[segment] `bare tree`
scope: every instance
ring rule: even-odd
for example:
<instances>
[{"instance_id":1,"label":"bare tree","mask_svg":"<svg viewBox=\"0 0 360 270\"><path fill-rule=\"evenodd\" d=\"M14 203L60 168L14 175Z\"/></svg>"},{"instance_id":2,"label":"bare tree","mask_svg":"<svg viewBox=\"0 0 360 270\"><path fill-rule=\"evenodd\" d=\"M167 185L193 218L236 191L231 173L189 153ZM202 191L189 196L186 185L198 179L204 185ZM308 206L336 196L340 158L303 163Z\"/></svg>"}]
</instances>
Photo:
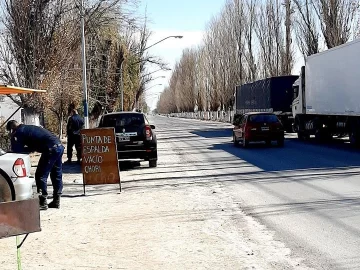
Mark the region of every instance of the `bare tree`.
<instances>
[{"instance_id":1,"label":"bare tree","mask_svg":"<svg viewBox=\"0 0 360 270\"><path fill-rule=\"evenodd\" d=\"M245 40L247 51L245 54L245 58L247 62L249 69L247 80L251 82L256 80L257 78L258 72L256 64L255 54L254 47L254 34L256 23L256 4L255 0L249 0L246 5L247 9L247 13L245 25Z\"/></svg>"},{"instance_id":2,"label":"bare tree","mask_svg":"<svg viewBox=\"0 0 360 270\"><path fill-rule=\"evenodd\" d=\"M315 9L318 18L320 22L321 30L328 48L332 48L339 45L346 43L351 37L352 29L357 13L359 10L359 2L356 0L314 0L312 5Z\"/></svg>"},{"instance_id":3,"label":"bare tree","mask_svg":"<svg viewBox=\"0 0 360 270\"><path fill-rule=\"evenodd\" d=\"M274 1L268 0L265 5L260 7L259 10L256 30L261 50L261 60L263 68L262 73L263 77L285 75L291 72L293 64L292 57L287 56L284 48L286 47L286 42L284 42L284 35L283 22L282 18L284 14L281 8L281 4L278 0Z\"/></svg>"},{"instance_id":4,"label":"bare tree","mask_svg":"<svg viewBox=\"0 0 360 270\"><path fill-rule=\"evenodd\" d=\"M52 61L52 55L59 49L55 46L55 38L57 30L61 22L61 18L69 8L68 4L61 0L45 1L36 0L34 1L19 1L5 0L3 4L3 11L5 17L3 21L4 28L3 39L3 47L1 52L2 68L0 73L0 77L4 82L31 88L39 88L41 82L49 71L56 67L56 62ZM27 105L24 112L27 114L41 111L44 107L40 95L34 95L29 99L22 95L17 98L12 98L14 102L20 105Z\"/></svg>"},{"instance_id":5,"label":"bare tree","mask_svg":"<svg viewBox=\"0 0 360 270\"><path fill-rule=\"evenodd\" d=\"M296 7L296 25L295 29L297 41L298 46L304 57L306 57L310 55L315 54L319 52L319 40L320 34L315 20L313 8L312 10L311 5L311 0L293 0Z\"/></svg>"},{"instance_id":6,"label":"bare tree","mask_svg":"<svg viewBox=\"0 0 360 270\"><path fill-rule=\"evenodd\" d=\"M283 65L282 64L283 70L282 74L291 74L292 70L293 56L291 44L292 42L291 36L292 16L293 11L292 10L292 1L290 0L285 0L284 4L286 12L285 13L285 31L286 35L285 48L285 55Z\"/></svg>"},{"instance_id":7,"label":"bare tree","mask_svg":"<svg viewBox=\"0 0 360 270\"><path fill-rule=\"evenodd\" d=\"M2 43L0 53L1 62L0 79L6 83L32 88L45 88L50 85L55 85L55 82L50 82L52 79L57 80L58 76L56 74L60 72L62 65L68 66L66 63L69 56L75 51L80 50L80 38L78 26L79 14L76 2L65 0L48 0L44 1L40 0L29 1L11 0L5 0L2 5L4 17L3 23ZM29 116L36 115L45 109L44 98L45 95L34 95L30 97L19 95L12 98L14 102L25 107L25 116ZM98 1L95 5L93 9L88 9L89 15L87 18L89 23L96 14L103 14L104 10L109 9L112 4L121 2L120 1L108 1L106 7L101 4L105 1ZM48 93L52 90L48 88Z\"/></svg>"}]
</instances>

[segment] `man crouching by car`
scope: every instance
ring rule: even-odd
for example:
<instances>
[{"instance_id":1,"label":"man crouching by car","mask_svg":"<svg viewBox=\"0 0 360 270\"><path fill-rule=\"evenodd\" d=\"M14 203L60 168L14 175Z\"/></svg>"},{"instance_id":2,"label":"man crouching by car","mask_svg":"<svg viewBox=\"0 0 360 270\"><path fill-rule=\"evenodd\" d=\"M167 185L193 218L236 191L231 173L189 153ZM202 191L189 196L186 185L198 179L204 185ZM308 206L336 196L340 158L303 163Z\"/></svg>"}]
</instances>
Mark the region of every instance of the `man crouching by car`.
<instances>
[{"instance_id":1,"label":"man crouching by car","mask_svg":"<svg viewBox=\"0 0 360 270\"><path fill-rule=\"evenodd\" d=\"M64 151L64 147L58 137L49 131L43 128L37 126L20 124L16 120L12 120L7 123L6 129L11 133L11 147L13 152L18 153L24 153L39 152L41 155L35 174L35 178L37 189L39 194L40 209L45 210L49 208L60 208L60 197L62 193L63 186L62 177L62 158ZM47 191L47 181L49 174L53 187L53 200L48 206L47 201L48 192Z\"/></svg>"}]
</instances>

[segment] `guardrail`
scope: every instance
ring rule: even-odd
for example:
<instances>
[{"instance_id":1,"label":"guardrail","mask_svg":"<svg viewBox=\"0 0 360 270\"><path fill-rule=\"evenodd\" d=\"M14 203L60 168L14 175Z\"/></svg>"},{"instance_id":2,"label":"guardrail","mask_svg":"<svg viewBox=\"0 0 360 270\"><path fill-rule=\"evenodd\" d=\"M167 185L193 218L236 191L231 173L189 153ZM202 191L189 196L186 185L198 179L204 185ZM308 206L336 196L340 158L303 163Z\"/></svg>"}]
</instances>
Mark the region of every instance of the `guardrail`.
<instances>
[{"instance_id":1,"label":"guardrail","mask_svg":"<svg viewBox=\"0 0 360 270\"><path fill-rule=\"evenodd\" d=\"M189 112L173 113L169 115L172 117L185 118L190 119L194 119L210 121L224 122L228 123L232 123L234 116L235 112L233 111L200 111L198 112Z\"/></svg>"}]
</instances>

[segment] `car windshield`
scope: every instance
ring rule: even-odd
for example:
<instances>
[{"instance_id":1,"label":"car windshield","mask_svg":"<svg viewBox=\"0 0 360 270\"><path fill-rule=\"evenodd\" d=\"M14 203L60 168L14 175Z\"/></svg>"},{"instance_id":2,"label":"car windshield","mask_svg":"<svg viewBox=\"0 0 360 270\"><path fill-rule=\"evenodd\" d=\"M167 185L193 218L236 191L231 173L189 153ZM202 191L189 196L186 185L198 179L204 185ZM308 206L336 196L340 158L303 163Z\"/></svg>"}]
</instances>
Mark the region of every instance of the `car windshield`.
<instances>
[{"instance_id":1,"label":"car windshield","mask_svg":"<svg viewBox=\"0 0 360 270\"><path fill-rule=\"evenodd\" d=\"M276 115L268 114L260 114L256 115L251 115L249 118L249 122L252 123L275 123L279 122L279 121Z\"/></svg>"},{"instance_id":2,"label":"car windshield","mask_svg":"<svg viewBox=\"0 0 360 270\"><path fill-rule=\"evenodd\" d=\"M144 119L143 115L139 114L115 114L111 115L107 115L103 116L103 119L100 124L100 127L126 127L130 126L134 127L138 127L144 124Z\"/></svg>"}]
</instances>

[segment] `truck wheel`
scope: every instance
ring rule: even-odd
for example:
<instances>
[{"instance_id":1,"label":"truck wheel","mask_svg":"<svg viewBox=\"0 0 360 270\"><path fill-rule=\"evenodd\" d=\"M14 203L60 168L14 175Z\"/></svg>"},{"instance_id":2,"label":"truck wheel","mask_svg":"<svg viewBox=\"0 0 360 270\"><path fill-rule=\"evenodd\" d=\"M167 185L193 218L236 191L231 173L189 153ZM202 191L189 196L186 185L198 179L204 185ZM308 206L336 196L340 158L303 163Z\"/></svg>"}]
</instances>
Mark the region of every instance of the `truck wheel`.
<instances>
[{"instance_id":1,"label":"truck wheel","mask_svg":"<svg viewBox=\"0 0 360 270\"><path fill-rule=\"evenodd\" d=\"M316 140L321 141L329 141L333 138L332 137L331 133L326 132L326 130L321 129L317 129L315 132L315 136Z\"/></svg>"},{"instance_id":2,"label":"truck wheel","mask_svg":"<svg viewBox=\"0 0 360 270\"><path fill-rule=\"evenodd\" d=\"M318 141L323 141L324 140L323 136L324 137L320 129L316 129L315 134L315 139Z\"/></svg>"}]
</instances>

